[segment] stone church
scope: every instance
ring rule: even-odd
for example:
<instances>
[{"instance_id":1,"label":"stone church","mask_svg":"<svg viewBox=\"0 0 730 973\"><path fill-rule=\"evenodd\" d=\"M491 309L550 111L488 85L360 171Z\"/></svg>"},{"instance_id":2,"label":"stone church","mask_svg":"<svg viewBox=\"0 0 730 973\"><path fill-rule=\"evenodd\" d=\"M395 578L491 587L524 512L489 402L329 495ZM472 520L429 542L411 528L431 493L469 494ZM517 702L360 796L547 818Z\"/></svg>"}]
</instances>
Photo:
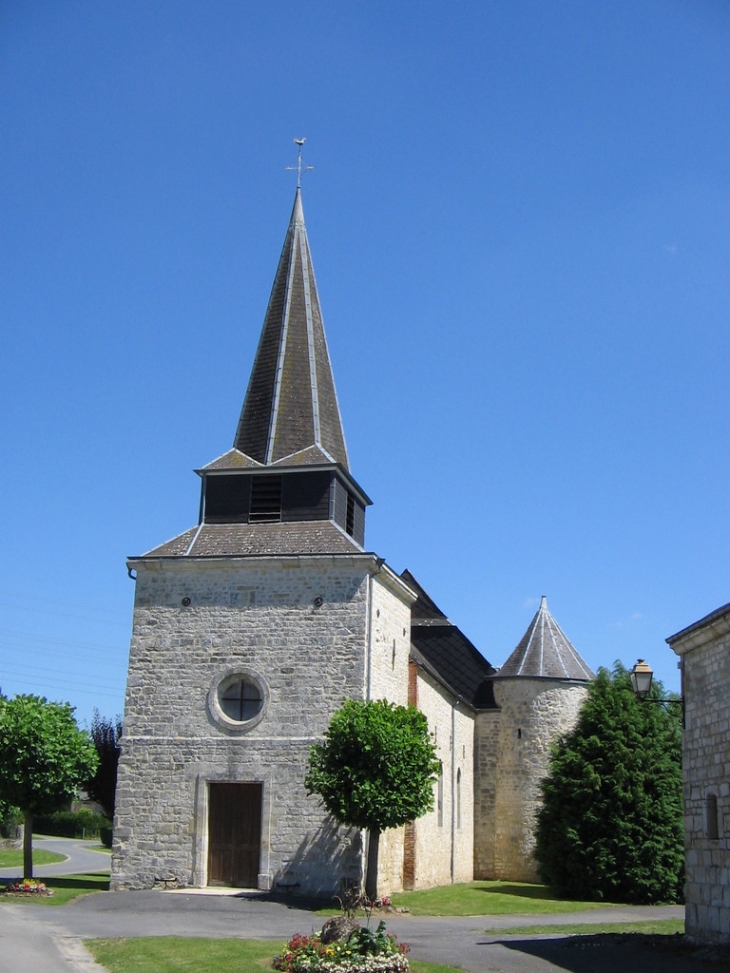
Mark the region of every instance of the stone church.
<instances>
[{"instance_id":1,"label":"stone church","mask_svg":"<svg viewBox=\"0 0 730 973\"><path fill-rule=\"evenodd\" d=\"M175 538L128 562L135 598L114 832L112 889L221 885L331 895L343 879L362 879L367 835L337 825L303 786L310 746L321 738L334 712L348 698L384 699L417 706L428 716L441 764L433 811L411 824L381 835L379 889L388 892L484 878L535 879L532 830L551 740L573 724L592 674L554 620L544 599L526 633L500 670L494 668L407 571L399 574L366 545L365 519L370 500L350 469L298 188L232 448L198 470L201 487L198 523Z\"/></svg>"}]
</instances>

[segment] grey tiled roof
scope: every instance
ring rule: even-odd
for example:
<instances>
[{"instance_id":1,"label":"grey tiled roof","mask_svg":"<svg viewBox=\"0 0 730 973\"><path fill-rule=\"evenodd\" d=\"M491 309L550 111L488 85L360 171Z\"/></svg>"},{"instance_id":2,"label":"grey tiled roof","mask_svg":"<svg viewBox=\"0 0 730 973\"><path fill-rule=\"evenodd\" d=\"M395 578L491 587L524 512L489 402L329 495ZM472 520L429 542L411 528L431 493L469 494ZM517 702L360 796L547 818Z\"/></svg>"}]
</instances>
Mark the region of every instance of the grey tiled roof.
<instances>
[{"instance_id":1,"label":"grey tiled roof","mask_svg":"<svg viewBox=\"0 0 730 973\"><path fill-rule=\"evenodd\" d=\"M233 447L266 466L313 446L318 447L330 461L348 468L348 459L301 203L301 192L297 189L292 215L280 259Z\"/></svg>"},{"instance_id":2,"label":"grey tiled roof","mask_svg":"<svg viewBox=\"0 0 730 973\"><path fill-rule=\"evenodd\" d=\"M144 557L177 556L207 557L216 556L339 554L362 553L362 548L330 521L260 524L205 524L191 529L148 552Z\"/></svg>"},{"instance_id":3,"label":"grey tiled roof","mask_svg":"<svg viewBox=\"0 0 730 973\"><path fill-rule=\"evenodd\" d=\"M324 452L318 445L313 445L277 460L273 465L282 467L284 466L289 467L327 464L331 465L334 461L333 457Z\"/></svg>"},{"instance_id":4,"label":"grey tiled roof","mask_svg":"<svg viewBox=\"0 0 730 973\"><path fill-rule=\"evenodd\" d=\"M417 595L417 599L411 608L412 624L428 624L432 623L448 625L452 624L421 586L409 570L405 568L401 576Z\"/></svg>"},{"instance_id":5,"label":"grey tiled roof","mask_svg":"<svg viewBox=\"0 0 730 973\"><path fill-rule=\"evenodd\" d=\"M240 451L234 448L202 467L203 471L236 469L255 468L262 468L263 465Z\"/></svg>"},{"instance_id":6,"label":"grey tiled roof","mask_svg":"<svg viewBox=\"0 0 730 973\"><path fill-rule=\"evenodd\" d=\"M418 596L411 609L412 620L411 631L411 655L413 659L455 695L476 709L487 709L495 707L491 681L496 671L471 642L440 610L410 572L406 570L400 575Z\"/></svg>"},{"instance_id":7,"label":"grey tiled roof","mask_svg":"<svg viewBox=\"0 0 730 973\"><path fill-rule=\"evenodd\" d=\"M594 678L594 674L585 663L565 635L549 611L546 599L543 595L540 606L525 634L516 648L498 672L497 677L547 678L580 681L589 681Z\"/></svg>"}]
</instances>

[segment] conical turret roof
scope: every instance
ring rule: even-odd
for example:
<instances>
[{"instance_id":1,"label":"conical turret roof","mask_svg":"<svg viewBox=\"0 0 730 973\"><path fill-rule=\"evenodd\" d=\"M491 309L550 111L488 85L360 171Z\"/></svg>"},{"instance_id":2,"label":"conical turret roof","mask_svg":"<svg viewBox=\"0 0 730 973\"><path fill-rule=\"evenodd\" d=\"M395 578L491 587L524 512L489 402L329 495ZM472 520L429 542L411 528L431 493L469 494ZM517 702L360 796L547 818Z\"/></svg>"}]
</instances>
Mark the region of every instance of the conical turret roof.
<instances>
[{"instance_id":1,"label":"conical turret roof","mask_svg":"<svg viewBox=\"0 0 730 973\"><path fill-rule=\"evenodd\" d=\"M303 214L301 192L298 188L257 351L234 442L235 449L263 465L303 465L335 462L348 469L348 458Z\"/></svg>"},{"instance_id":2,"label":"conical turret roof","mask_svg":"<svg viewBox=\"0 0 730 973\"><path fill-rule=\"evenodd\" d=\"M543 595L539 608L522 639L497 674L497 678L506 677L544 678L586 681L593 679L594 675L565 635L547 607L547 599Z\"/></svg>"}]
</instances>

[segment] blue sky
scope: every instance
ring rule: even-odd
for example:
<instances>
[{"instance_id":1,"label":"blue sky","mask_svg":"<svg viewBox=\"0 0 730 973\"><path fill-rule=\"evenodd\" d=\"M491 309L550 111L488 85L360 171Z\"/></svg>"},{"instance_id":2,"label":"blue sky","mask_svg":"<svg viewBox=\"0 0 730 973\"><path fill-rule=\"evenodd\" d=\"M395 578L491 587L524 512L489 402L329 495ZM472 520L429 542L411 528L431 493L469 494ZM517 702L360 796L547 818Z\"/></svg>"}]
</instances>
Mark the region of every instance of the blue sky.
<instances>
[{"instance_id":1,"label":"blue sky","mask_svg":"<svg viewBox=\"0 0 730 973\"><path fill-rule=\"evenodd\" d=\"M676 660L663 639L729 601L728 510L730 221L730 6L718 0L420 2L307 2L8 0L0 8L0 303L3 331L0 425L5 510L0 578L0 685L5 693L36 692L77 705L79 719L121 712L134 593L124 562L191 526L198 517L198 478L191 472L230 447L294 196L295 136L305 136L304 208L353 472L372 499L366 540L397 572L407 567L493 664L500 665L521 638L543 595L567 635L592 667L647 658L671 690L679 688Z\"/></svg>"}]
</instances>

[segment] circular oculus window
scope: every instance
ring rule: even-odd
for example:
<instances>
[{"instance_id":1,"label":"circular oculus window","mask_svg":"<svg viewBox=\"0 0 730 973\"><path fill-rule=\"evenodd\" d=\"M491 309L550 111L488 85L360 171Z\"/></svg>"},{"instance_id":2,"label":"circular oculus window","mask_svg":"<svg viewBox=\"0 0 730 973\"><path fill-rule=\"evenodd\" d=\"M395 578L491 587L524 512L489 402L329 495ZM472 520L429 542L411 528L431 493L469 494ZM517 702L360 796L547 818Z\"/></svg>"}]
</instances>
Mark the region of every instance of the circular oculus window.
<instances>
[{"instance_id":1,"label":"circular oculus window","mask_svg":"<svg viewBox=\"0 0 730 973\"><path fill-rule=\"evenodd\" d=\"M209 691L208 698L210 712L218 723L229 729L249 729L260 721L263 716L268 700L268 689L263 679L246 670L237 669L228 671L217 678Z\"/></svg>"}]
</instances>

